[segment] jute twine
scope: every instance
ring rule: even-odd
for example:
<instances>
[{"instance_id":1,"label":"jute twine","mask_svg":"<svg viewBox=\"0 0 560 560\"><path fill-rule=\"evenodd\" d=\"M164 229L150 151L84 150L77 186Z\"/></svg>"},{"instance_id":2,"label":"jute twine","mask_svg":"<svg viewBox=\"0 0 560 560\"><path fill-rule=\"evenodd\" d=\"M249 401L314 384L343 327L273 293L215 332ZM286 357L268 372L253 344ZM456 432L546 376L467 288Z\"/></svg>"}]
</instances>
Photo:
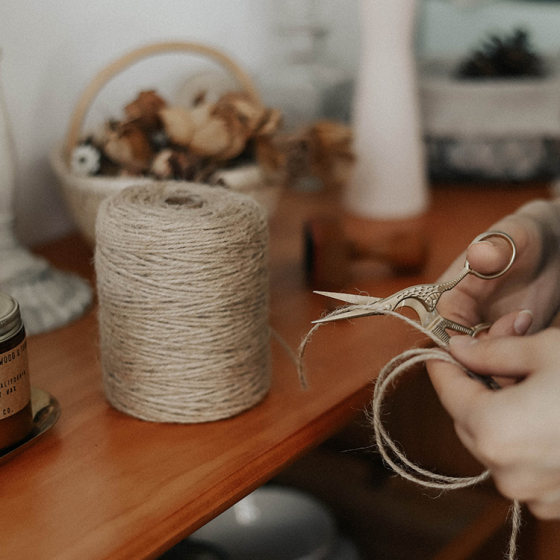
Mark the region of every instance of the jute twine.
<instances>
[{"instance_id":1,"label":"jute twine","mask_svg":"<svg viewBox=\"0 0 560 560\"><path fill-rule=\"evenodd\" d=\"M270 362L268 308L268 230L265 214L261 207L250 197L221 188L195 184L157 183L129 187L102 202L97 219L95 261L99 307L101 362L106 396L114 407L133 416L150 421L191 423L217 420L232 416L257 404L267 393L270 383Z\"/></svg>"},{"instance_id":2,"label":"jute twine","mask_svg":"<svg viewBox=\"0 0 560 560\"><path fill-rule=\"evenodd\" d=\"M403 352L392 359L383 367L376 379L369 415L373 429L376 447L386 464L396 473L405 479L424 487L442 490L452 490L474 486L488 479L491 473L487 470L476 476L463 477L447 476L425 469L411 461L392 438L385 428L382 421L383 404L389 390L403 374L416 365L432 360L439 360L454 364L469 373L464 367L451 356L442 341L418 323L399 313L388 310L380 313L394 317L405 322L433 340L437 344L438 348L414 348ZM521 504L514 500L510 511L511 529L506 556L507 560L515 560L517 556L517 542L521 524ZM302 386L307 386L303 363L305 351L313 335L324 323L317 323L310 330L300 343L297 365ZM365 305L349 305L334 310L326 317L335 316L342 311L365 309Z\"/></svg>"}]
</instances>

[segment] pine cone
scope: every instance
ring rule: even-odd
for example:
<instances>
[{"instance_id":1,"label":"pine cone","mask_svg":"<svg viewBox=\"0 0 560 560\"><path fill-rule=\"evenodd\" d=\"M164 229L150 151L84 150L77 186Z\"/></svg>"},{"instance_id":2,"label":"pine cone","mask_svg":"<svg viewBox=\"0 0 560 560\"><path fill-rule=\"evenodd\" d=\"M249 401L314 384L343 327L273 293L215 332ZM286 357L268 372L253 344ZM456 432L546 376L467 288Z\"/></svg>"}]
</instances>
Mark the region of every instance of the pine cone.
<instances>
[{"instance_id":1,"label":"pine cone","mask_svg":"<svg viewBox=\"0 0 560 560\"><path fill-rule=\"evenodd\" d=\"M544 75L544 67L541 57L534 52L530 44L528 33L521 29L516 29L508 36L500 37L496 35L492 35L483 43L482 47L476 50L458 65L457 77L470 79L520 77L536 77Z\"/></svg>"}]
</instances>

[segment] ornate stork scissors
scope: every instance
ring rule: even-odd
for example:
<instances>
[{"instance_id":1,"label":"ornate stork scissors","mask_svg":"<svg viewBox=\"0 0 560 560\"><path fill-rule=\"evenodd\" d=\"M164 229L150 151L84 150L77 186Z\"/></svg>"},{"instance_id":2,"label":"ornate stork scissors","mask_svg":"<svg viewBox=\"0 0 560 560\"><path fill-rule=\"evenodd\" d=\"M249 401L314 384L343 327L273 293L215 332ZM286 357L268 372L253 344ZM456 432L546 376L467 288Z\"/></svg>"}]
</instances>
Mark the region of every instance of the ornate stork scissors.
<instances>
[{"instance_id":1,"label":"ornate stork scissors","mask_svg":"<svg viewBox=\"0 0 560 560\"><path fill-rule=\"evenodd\" d=\"M505 274L513 265L517 252L515 243L509 235L500 231L490 231L478 235L471 244L493 237L499 237L505 239L511 247L512 253L508 262L504 268L496 273L490 274L483 274L473 269L467 259L462 270L455 279L439 283L415 285L401 290L387 297L379 298L362 295L315 291L315 293L358 306L354 308L345 307L313 322L320 323L365 316L380 315L405 307L411 308L418 314L420 325L435 336L446 345L449 341L448 329L464 334L475 336L490 326L485 322L472 327L466 326L446 318L439 314L437 307L438 302L443 293L452 289L468 275L472 274L479 278L487 280L497 278Z\"/></svg>"}]
</instances>

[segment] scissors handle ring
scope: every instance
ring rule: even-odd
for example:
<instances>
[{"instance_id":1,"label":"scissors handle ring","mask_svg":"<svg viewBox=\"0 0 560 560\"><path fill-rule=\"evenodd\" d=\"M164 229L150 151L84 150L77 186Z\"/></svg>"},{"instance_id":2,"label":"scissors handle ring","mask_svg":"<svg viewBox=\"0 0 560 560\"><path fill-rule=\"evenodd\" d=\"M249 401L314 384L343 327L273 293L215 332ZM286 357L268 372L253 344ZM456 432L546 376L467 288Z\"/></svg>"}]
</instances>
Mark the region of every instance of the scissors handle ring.
<instances>
[{"instance_id":1,"label":"scissors handle ring","mask_svg":"<svg viewBox=\"0 0 560 560\"><path fill-rule=\"evenodd\" d=\"M515 243L511 236L501 231L489 231L478 235L471 243L471 245L492 237L500 237L506 240L510 244L512 251L510 259L506 266L501 270L492 274L484 274L477 271L472 268L467 258L465 261L465 268L471 273L477 277L483 279L493 279L502 276L510 269L514 262L517 254L517 251Z\"/></svg>"}]
</instances>

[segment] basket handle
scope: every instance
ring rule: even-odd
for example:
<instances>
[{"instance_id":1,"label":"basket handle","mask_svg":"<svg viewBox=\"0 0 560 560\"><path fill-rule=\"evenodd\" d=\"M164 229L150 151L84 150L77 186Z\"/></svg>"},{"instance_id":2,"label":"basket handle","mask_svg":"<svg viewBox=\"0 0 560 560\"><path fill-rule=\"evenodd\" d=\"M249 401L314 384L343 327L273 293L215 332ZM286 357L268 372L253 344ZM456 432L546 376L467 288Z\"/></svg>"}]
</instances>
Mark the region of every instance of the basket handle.
<instances>
[{"instance_id":1,"label":"basket handle","mask_svg":"<svg viewBox=\"0 0 560 560\"><path fill-rule=\"evenodd\" d=\"M260 96L250 76L232 59L221 51L209 46L193 42L174 41L176 42L164 42L146 45L125 54L108 65L96 75L85 89L78 100L70 119L64 146L65 158L68 162L73 148L77 144L83 123L91 104L103 86L116 75L139 60L153 55L178 51L187 52L208 56L216 61L232 74L244 89L255 101L260 102Z\"/></svg>"}]
</instances>

